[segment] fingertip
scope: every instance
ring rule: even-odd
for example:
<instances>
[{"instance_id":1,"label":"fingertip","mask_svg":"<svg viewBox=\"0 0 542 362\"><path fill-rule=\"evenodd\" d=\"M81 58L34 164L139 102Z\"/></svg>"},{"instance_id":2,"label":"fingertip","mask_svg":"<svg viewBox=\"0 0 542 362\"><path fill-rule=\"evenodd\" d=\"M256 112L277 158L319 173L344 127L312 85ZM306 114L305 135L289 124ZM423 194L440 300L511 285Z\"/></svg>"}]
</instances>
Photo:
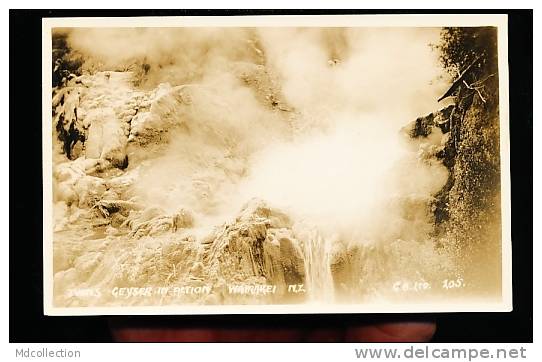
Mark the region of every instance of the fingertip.
<instances>
[{"instance_id":1,"label":"fingertip","mask_svg":"<svg viewBox=\"0 0 542 362\"><path fill-rule=\"evenodd\" d=\"M352 342L427 342L432 338L436 331L436 323L432 322L400 322L396 323L384 323L354 327L347 329L345 337L346 340Z\"/></svg>"}]
</instances>

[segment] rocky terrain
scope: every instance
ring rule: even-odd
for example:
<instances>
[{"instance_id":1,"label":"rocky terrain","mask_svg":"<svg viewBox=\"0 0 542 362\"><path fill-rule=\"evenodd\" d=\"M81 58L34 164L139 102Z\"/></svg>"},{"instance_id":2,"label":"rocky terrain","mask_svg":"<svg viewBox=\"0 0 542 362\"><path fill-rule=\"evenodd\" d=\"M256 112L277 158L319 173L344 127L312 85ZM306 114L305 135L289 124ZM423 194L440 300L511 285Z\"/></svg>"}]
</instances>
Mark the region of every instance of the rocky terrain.
<instances>
[{"instance_id":1,"label":"rocky terrain","mask_svg":"<svg viewBox=\"0 0 542 362\"><path fill-rule=\"evenodd\" d=\"M420 270L446 266L431 245L398 240L382 247L349 246L344 243L329 244L316 230L304 226L283 212L258 199L248 200L232 220L224 220L209 228L205 219L215 211L223 188L244 176L248 149L239 149L237 129L209 128L209 121L224 104L214 104L213 89L195 86L172 87L165 83L150 91L137 90L131 83L130 73L102 72L91 76L81 76L57 92L53 100L55 135L54 195L55 203L54 256L55 304L68 306L132 304L141 305L196 303L200 304L293 303L315 299L332 300L336 296L363 300L383 291L393 278L409 278L397 262L407 263L409 250L420 248L429 254L425 265L407 268L418 279ZM197 147L198 153L185 152L177 162L188 172L185 180L174 180L175 188L190 189L190 197L175 209L157 199L145 199L139 191L141 179L154 179L152 161L167 156L168 144L180 139L190 143L191 150ZM112 298L112 288L170 287L199 287L212 285L210 294L155 295L138 298ZM272 87L266 87L269 97L260 96L259 102L268 102L270 109L276 108L276 122L283 122L287 130L296 113L280 109ZM278 287L271 293L230 293L230 285L272 285ZM261 95L262 74L257 68L256 78L246 70L239 78ZM428 152L437 153L439 145L425 145L419 149L425 158ZM95 294L81 295L72 290L93 290ZM300 292L287 291L289 286L300 288ZM168 191L155 194L168 198Z\"/></svg>"},{"instance_id":2,"label":"rocky terrain","mask_svg":"<svg viewBox=\"0 0 542 362\"><path fill-rule=\"evenodd\" d=\"M457 264L462 274L472 280L470 287L478 292L486 293L488 289L500 291L501 285L501 209L500 188L500 132L498 78L495 64L481 68L478 78L472 81L478 88L465 83L457 89L453 104L433 113L419 118L407 127L411 137L419 139L429 139L436 136L442 141L438 146L432 146L429 150L429 155L441 161L449 171L449 176L445 185L435 196L432 206L435 218L435 232L450 248L452 254L462 261ZM479 260L486 260L481 265Z\"/></svg>"},{"instance_id":3,"label":"rocky terrain","mask_svg":"<svg viewBox=\"0 0 542 362\"><path fill-rule=\"evenodd\" d=\"M413 121L405 119L403 128L393 131L406 143L400 157L390 165L396 169L391 177L383 172L378 208L345 223L366 232L329 232L342 221L308 218L276 201L284 198L251 197L247 180L262 149L277 144L293 144L310 132L311 123L319 117L308 116L287 102L280 80L256 47L256 61L228 62L227 71L210 81L172 85L168 82L144 88L141 77L150 69L143 64L138 70L88 72L82 76L71 75L52 90L54 233L53 239L54 299L55 306L95 306L204 304L363 303L425 302L463 296L475 290L493 296L496 287L484 285L487 276L498 272L496 255L488 267L468 269L469 263L485 253L496 253L492 233L499 224L498 203L498 118L494 99L464 88L454 103ZM460 277L475 281L454 294L441 287L442 281ZM324 181L332 179L318 162L327 163L326 153L311 156ZM344 169L356 174L357 155ZM278 179L295 178L295 174L272 174ZM317 185L319 173L310 181ZM323 204L316 206L326 210L331 206ZM336 175L348 179L349 173Z\"/></svg>"}]
</instances>

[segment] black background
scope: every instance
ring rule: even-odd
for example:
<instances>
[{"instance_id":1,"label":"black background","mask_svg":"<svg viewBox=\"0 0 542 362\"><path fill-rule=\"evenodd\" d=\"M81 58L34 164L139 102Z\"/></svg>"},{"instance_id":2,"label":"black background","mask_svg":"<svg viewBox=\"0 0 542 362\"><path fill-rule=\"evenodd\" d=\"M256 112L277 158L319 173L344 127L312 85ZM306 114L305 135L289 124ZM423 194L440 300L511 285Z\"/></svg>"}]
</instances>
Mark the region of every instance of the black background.
<instances>
[{"instance_id":1,"label":"black background","mask_svg":"<svg viewBox=\"0 0 542 362\"><path fill-rule=\"evenodd\" d=\"M107 317L48 317L43 315L42 264L42 165L41 50L41 18L46 17L198 15L304 14L409 13L439 13L443 11L362 11L356 10L270 11L146 10L131 11L123 10L10 10L9 76L10 80L9 174L10 194L9 217L10 237L10 286L9 291L10 313L10 342L111 342ZM436 319L438 326L433 342L532 342L533 261L532 248L533 237L532 194L533 187L532 116L532 61L533 57L532 10L497 11L453 10L448 13L508 13L509 51L512 222L514 311L509 313L459 313L392 315L281 315L132 317L135 323L165 324L182 322L186 326L266 328L286 327L328 327L367 323L375 321L413 319Z\"/></svg>"}]
</instances>

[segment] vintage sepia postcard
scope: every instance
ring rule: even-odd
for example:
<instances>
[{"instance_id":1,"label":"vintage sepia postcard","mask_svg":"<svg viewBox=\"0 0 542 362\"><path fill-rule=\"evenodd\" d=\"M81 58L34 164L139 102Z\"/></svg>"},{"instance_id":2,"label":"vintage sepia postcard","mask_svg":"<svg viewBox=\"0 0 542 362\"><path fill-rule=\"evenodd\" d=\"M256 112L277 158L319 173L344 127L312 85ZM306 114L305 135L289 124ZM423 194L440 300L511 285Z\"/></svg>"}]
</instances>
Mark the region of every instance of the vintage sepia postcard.
<instances>
[{"instance_id":1,"label":"vintage sepia postcard","mask_svg":"<svg viewBox=\"0 0 542 362\"><path fill-rule=\"evenodd\" d=\"M148 314L331 313L506 311L512 310L508 104L507 19L505 15L390 15L86 18L43 19L44 312L48 315Z\"/></svg>"}]
</instances>

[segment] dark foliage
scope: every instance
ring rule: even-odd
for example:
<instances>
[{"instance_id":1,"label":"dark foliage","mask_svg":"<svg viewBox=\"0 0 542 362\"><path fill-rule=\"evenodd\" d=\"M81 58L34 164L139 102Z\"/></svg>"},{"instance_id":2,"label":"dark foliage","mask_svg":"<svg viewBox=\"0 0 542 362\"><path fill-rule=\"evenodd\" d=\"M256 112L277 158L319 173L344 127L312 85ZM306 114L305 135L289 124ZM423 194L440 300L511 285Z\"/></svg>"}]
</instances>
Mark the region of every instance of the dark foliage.
<instances>
[{"instance_id":1,"label":"dark foliage","mask_svg":"<svg viewBox=\"0 0 542 362\"><path fill-rule=\"evenodd\" d=\"M60 30L54 30L52 34L52 86L55 87L63 86L72 75L78 76L82 74L81 67L82 69L83 60L82 56L72 51L67 42L68 33Z\"/></svg>"},{"instance_id":2,"label":"dark foliage","mask_svg":"<svg viewBox=\"0 0 542 362\"><path fill-rule=\"evenodd\" d=\"M479 62L474 67L475 72L482 70L489 72L497 72L497 32L495 27L445 27L441 32L441 42L436 48L440 50L440 60L445 69L453 76L455 76L478 58Z\"/></svg>"}]
</instances>

